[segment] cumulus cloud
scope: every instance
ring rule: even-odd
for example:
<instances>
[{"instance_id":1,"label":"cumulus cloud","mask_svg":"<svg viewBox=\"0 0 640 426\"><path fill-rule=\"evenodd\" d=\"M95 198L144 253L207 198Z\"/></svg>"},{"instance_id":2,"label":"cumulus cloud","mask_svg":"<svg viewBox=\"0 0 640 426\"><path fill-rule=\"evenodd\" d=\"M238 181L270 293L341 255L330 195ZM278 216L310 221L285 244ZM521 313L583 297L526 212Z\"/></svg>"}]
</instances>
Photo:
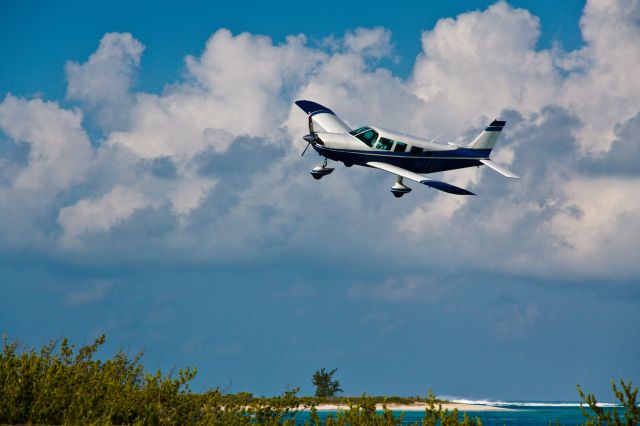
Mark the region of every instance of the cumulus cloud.
<instances>
[{"instance_id":1,"label":"cumulus cloud","mask_svg":"<svg viewBox=\"0 0 640 426\"><path fill-rule=\"evenodd\" d=\"M13 143L25 143L29 145L28 164L20 170L12 180L12 186L29 191L41 191L65 189L81 180L91 158L90 140L82 127L82 114L78 111L65 110L52 102L46 102L39 99L28 101L8 94L0 105L0 127Z\"/></svg>"},{"instance_id":2,"label":"cumulus cloud","mask_svg":"<svg viewBox=\"0 0 640 426\"><path fill-rule=\"evenodd\" d=\"M586 43L585 47L569 55L573 63L573 67L568 67L571 73L565 84L562 94L564 105L577 112L585 124L577 134L587 150L596 152L607 150L613 138L616 124L626 121L636 115L640 109L640 81L635 70L640 69L640 24L640 1L594 0L587 2L580 23L583 37Z\"/></svg>"},{"instance_id":3,"label":"cumulus cloud","mask_svg":"<svg viewBox=\"0 0 640 426\"><path fill-rule=\"evenodd\" d=\"M83 115L77 110L67 110L52 102L46 102L40 99L27 100L8 95L0 104L0 128L6 137L2 142L4 148L0 152L0 206L2 213L0 224L3 248L12 252L21 249L50 250L52 216L63 203L69 191L81 183L88 172L93 155L88 137L81 124Z\"/></svg>"},{"instance_id":4,"label":"cumulus cloud","mask_svg":"<svg viewBox=\"0 0 640 426\"><path fill-rule=\"evenodd\" d=\"M184 77L157 94L134 92L133 85L144 46L130 34L106 34L86 63L67 63L68 99L77 103L78 109L66 109L54 102L7 96L0 105L0 128L12 149L0 150L0 207L7 219L0 226L8 234L20 229L22 245L63 256L111 252L116 263L135 251L137 256L174 261L224 262L294 255L312 247L329 261L371 266L371 259L384 259L390 266L423 269L450 267L535 276L629 280L640 273L632 254L640 248L631 236L640 234L638 168L631 159L637 151L640 81L632 75L640 66L638 2L588 1L581 24L585 45L575 51L536 49L541 24L535 15L501 1L484 10L443 19L422 34L422 50L408 79L402 79L383 67L380 59L393 58L392 34L384 28L357 28L320 46L310 46L303 35L291 36L279 44L264 36L218 30L208 39L202 53L185 58ZM409 196L397 201L386 192L391 183L389 175L359 168L341 169L317 183L306 174L315 153L299 160L307 117L291 103L303 97L327 104L353 126L375 124L422 136L469 140L490 120L500 115L508 121L494 156L525 176L521 181L510 181L485 168L447 172L442 179L474 190L480 197L459 197L418 188ZM425 283L399 278L376 285L374 296L389 301L424 294ZM92 144L82 125L83 115L101 124L102 136ZM2 240L4 250L15 247L15 238Z\"/></svg>"},{"instance_id":5,"label":"cumulus cloud","mask_svg":"<svg viewBox=\"0 0 640 426\"><path fill-rule=\"evenodd\" d=\"M86 63L82 64L70 61L66 64L65 69L68 83L67 94L68 99L81 102L85 107L94 110L98 122L104 129L109 130L126 127L129 117L129 111L134 101L133 96L130 92L144 47L141 43L128 33L108 33L103 36L97 50L88 59Z\"/></svg>"},{"instance_id":6,"label":"cumulus cloud","mask_svg":"<svg viewBox=\"0 0 640 426\"><path fill-rule=\"evenodd\" d=\"M84 233L106 232L115 224L128 218L136 211L149 205L149 200L145 199L144 195L132 189L123 187L118 185L105 195L97 199L82 199L73 205L62 208L58 217L58 221L64 232L61 242L66 245L76 243L78 238Z\"/></svg>"},{"instance_id":7,"label":"cumulus cloud","mask_svg":"<svg viewBox=\"0 0 640 426\"><path fill-rule=\"evenodd\" d=\"M272 138L282 136L280 129L290 106L289 96L308 74L323 54L305 47L303 36L288 37L284 44L274 45L268 37L251 35L247 33L234 36L227 30L218 30L208 41L204 51L199 58L188 56L186 60L187 80L183 83L169 87L164 95L139 94L136 106L132 112L133 126L129 131L111 133L106 143L126 146L142 158L152 158L160 156L174 156L181 160L187 160L208 147L224 152L236 136L248 136Z\"/></svg>"},{"instance_id":8,"label":"cumulus cloud","mask_svg":"<svg viewBox=\"0 0 640 426\"><path fill-rule=\"evenodd\" d=\"M423 51L416 61L411 81L412 91L426 103L428 113L445 120L448 129L452 129L459 134L471 123L478 125L479 112L491 118L497 117L504 108L512 108L524 112L536 111L545 105L554 102L561 82L550 51L535 51L535 45L540 34L540 20L523 9L516 9L504 2L498 2L484 11L477 11L463 14L455 18L440 19L432 31L426 31L422 36Z\"/></svg>"}]
</instances>

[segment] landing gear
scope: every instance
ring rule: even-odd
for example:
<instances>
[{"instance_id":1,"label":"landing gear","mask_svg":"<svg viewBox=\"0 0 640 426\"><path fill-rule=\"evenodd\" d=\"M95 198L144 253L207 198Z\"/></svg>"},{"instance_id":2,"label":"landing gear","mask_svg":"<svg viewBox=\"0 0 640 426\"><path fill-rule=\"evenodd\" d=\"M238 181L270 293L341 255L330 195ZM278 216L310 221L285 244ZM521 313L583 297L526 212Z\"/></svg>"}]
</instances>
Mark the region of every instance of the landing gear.
<instances>
[{"instance_id":1,"label":"landing gear","mask_svg":"<svg viewBox=\"0 0 640 426\"><path fill-rule=\"evenodd\" d=\"M412 189L406 186L402 183L403 181L403 177L399 176L398 176L396 182L391 188L390 190L395 197L399 198L408 193L411 192Z\"/></svg>"},{"instance_id":2,"label":"landing gear","mask_svg":"<svg viewBox=\"0 0 640 426\"><path fill-rule=\"evenodd\" d=\"M322 165L314 167L311 172L310 172L314 179L318 180L334 171L334 168L329 167L325 167L327 166L327 158L325 157Z\"/></svg>"}]
</instances>

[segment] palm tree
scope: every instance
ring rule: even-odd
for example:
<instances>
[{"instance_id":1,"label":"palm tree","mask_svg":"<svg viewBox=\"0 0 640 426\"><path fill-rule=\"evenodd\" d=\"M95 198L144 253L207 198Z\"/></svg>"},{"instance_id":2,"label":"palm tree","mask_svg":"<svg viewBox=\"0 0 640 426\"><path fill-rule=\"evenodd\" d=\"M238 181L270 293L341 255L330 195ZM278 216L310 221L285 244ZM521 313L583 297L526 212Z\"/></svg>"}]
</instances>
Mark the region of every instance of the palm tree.
<instances>
[{"instance_id":1,"label":"palm tree","mask_svg":"<svg viewBox=\"0 0 640 426\"><path fill-rule=\"evenodd\" d=\"M338 380L332 380L332 376L337 370L337 368L327 372L324 367L314 373L312 377L312 382L315 387L315 396L320 397L331 397L335 396L339 392L343 392L341 388Z\"/></svg>"}]
</instances>

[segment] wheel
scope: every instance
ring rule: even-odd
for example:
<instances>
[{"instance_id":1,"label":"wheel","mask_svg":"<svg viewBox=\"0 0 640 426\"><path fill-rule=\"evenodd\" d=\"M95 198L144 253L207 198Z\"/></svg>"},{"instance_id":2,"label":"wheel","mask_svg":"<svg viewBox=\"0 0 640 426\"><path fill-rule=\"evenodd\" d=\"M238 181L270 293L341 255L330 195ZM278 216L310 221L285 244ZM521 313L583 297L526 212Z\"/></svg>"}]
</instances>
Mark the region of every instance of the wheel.
<instances>
[{"instance_id":1,"label":"wheel","mask_svg":"<svg viewBox=\"0 0 640 426\"><path fill-rule=\"evenodd\" d=\"M395 197L398 198L402 197L404 194L405 193L397 192L392 192Z\"/></svg>"},{"instance_id":2,"label":"wheel","mask_svg":"<svg viewBox=\"0 0 640 426\"><path fill-rule=\"evenodd\" d=\"M352 167L353 165L353 163L344 162L344 165L347 167Z\"/></svg>"}]
</instances>

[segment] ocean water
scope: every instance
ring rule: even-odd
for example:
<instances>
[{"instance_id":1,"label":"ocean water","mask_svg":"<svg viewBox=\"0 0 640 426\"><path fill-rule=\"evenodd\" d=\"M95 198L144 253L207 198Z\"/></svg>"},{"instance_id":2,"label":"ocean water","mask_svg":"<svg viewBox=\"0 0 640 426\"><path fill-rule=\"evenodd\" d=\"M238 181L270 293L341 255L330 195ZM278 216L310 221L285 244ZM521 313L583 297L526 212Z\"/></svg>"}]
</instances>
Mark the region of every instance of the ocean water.
<instances>
[{"instance_id":1,"label":"ocean water","mask_svg":"<svg viewBox=\"0 0 640 426\"><path fill-rule=\"evenodd\" d=\"M507 408L509 411L467 411L468 416L472 418L479 417L483 425L488 426L518 425L529 426L548 426L551 422L554 426L558 421L561 425L580 425L587 420L582 414L578 402L498 402L476 401L455 401ZM403 424L411 424L417 422L419 424L424 414L422 411L405 412ZM298 412L295 417L297 423L302 424L309 419L309 412ZM324 411L318 413L322 420L329 415L335 415L335 412ZM612 409L613 405L605 403L601 405L606 409ZM400 412L394 412L400 416Z\"/></svg>"}]
</instances>

